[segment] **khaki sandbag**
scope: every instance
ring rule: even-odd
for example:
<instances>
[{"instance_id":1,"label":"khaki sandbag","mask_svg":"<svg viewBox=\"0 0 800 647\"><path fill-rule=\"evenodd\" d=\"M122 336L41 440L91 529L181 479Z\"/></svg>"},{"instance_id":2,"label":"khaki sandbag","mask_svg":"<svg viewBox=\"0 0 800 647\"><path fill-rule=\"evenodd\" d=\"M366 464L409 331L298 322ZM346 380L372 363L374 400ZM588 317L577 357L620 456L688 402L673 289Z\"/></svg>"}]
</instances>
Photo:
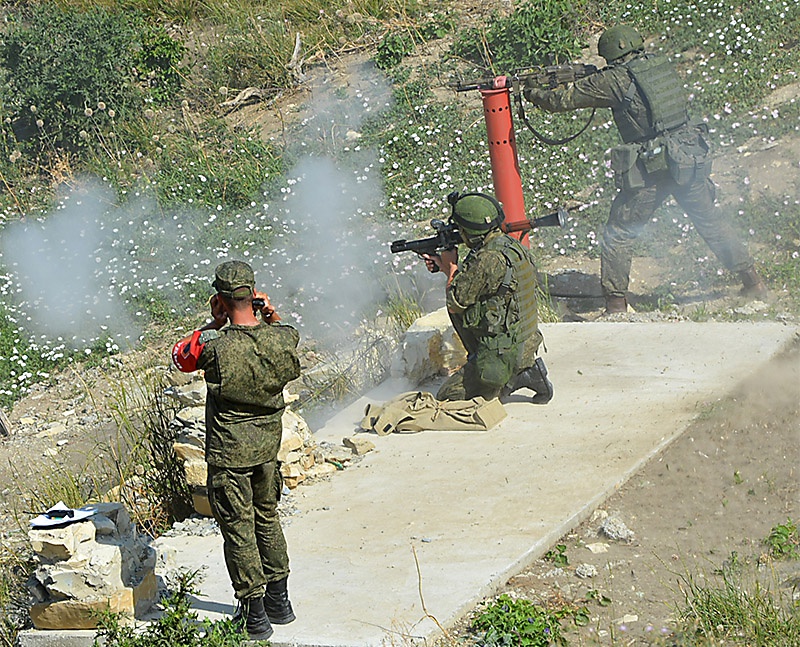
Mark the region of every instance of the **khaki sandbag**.
<instances>
[{"instance_id":1,"label":"khaki sandbag","mask_svg":"<svg viewBox=\"0 0 800 647\"><path fill-rule=\"evenodd\" d=\"M386 435L393 432L417 432L425 430L454 430L459 431L490 430L508 415L497 397L488 401L481 396L469 400L439 401L429 392L412 391L403 393L382 404L368 404L364 416L360 424L362 430L373 431L379 435Z\"/></svg>"}]
</instances>

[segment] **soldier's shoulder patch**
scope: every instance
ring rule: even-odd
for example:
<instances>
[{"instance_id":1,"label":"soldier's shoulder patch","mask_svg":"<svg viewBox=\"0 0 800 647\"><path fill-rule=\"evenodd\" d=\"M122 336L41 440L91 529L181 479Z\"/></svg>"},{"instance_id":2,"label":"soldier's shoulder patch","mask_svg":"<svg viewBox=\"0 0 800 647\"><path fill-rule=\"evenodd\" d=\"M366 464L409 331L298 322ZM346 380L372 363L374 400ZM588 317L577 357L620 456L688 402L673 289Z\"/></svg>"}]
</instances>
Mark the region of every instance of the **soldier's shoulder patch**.
<instances>
[{"instance_id":1,"label":"soldier's shoulder patch","mask_svg":"<svg viewBox=\"0 0 800 647\"><path fill-rule=\"evenodd\" d=\"M218 330L213 329L209 329L201 332L200 336L198 340L200 344L204 344L214 339L217 339L220 335Z\"/></svg>"}]
</instances>

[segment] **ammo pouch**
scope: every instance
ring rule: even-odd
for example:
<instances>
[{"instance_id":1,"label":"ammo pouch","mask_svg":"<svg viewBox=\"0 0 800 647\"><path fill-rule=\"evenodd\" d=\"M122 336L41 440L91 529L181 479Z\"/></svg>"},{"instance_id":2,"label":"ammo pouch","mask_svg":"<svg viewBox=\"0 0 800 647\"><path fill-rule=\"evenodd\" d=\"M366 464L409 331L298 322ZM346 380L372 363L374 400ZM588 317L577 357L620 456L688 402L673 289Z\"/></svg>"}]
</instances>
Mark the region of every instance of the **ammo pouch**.
<instances>
[{"instance_id":1,"label":"ammo pouch","mask_svg":"<svg viewBox=\"0 0 800 647\"><path fill-rule=\"evenodd\" d=\"M710 146L703 131L708 129L703 125L698 127L682 129L665 135L666 156L670 174L675 182L682 186L691 183L697 176L704 177L710 174L712 161L710 151Z\"/></svg>"},{"instance_id":2,"label":"ammo pouch","mask_svg":"<svg viewBox=\"0 0 800 647\"><path fill-rule=\"evenodd\" d=\"M649 140L642 145L639 156L647 173L653 174L668 170L668 165L666 153L666 145L662 137L657 137Z\"/></svg>"},{"instance_id":3,"label":"ammo pouch","mask_svg":"<svg viewBox=\"0 0 800 647\"><path fill-rule=\"evenodd\" d=\"M516 367L518 354L518 346L510 334L501 334L483 340L478 349L476 359L476 364L481 381L485 384L499 389L506 385L513 376Z\"/></svg>"},{"instance_id":4,"label":"ammo pouch","mask_svg":"<svg viewBox=\"0 0 800 647\"><path fill-rule=\"evenodd\" d=\"M614 173L615 181L615 185L618 189L627 190L639 189L645 187L645 179L642 171L637 164L639 157L640 144L623 144L611 148L611 168Z\"/></svg>"}]
</instances>

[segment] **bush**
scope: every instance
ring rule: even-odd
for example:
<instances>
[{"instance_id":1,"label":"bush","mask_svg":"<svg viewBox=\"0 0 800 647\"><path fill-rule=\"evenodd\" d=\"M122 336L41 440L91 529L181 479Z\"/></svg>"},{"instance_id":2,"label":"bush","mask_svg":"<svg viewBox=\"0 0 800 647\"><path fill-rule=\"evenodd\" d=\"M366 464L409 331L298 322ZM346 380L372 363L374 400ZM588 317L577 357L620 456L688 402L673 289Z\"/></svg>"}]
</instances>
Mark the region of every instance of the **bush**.
<instances>
[{"instance_id":1,"label":"bush","mask_svg":"<svg viewBox=\"0 0 800 647\"><path fill-rule=\"evenodd\" d=\"M163 26L148 26L142 33L142 46L135 58L137 70L145 82L154 101L164 105L174 98L181 89L184 73L180 65L186 49L182 44L169 36Z\"/></svg>"},{"instance_id":2,"label":"bush","mask_svg":"<svg viewBox=\"0 0 800 647\"><path fill-rule=\"evenodd\" d=\"M473 62L498 71L509 72L516 69L534 65L566 62L577 58L585 44L580 37L582 16L580 12L583 3L566 0L528 0L519 5L509 16L492 18L485 33L476 29L467 30L458 36L453 47L453 53Z\"/></svg>"},{"instance_id":3,"label":"bush","mask_svg":"<svg viewBox=\"0 0 800 647\"><path fill-rule=\"evenodd\" d=\"M399 63L405 56L411 52L414 44L412 39L406 30L390 32L385 36L377 46L374 58L376 66L380 69L385 70L391 69Z\"/></svg>"},{"instance_id":4,"label":"bush","mask_svg":"<svg viewBox=\"0 0 800 647\"><path fill-rule=\"evenodd\" d=\"M117 13L101 7L93 7L84 12L47 3L42 3L10 14L11 25L0 46L0 65L5 71L4 119L9 119L16 139L35 152L62 148L70 152L81 148L80 131L85 128L87 117L102 121L123 117L140 109L142 96L134 82L133 73L140 21L136 14Z\"/></svg>"}]
</instances>

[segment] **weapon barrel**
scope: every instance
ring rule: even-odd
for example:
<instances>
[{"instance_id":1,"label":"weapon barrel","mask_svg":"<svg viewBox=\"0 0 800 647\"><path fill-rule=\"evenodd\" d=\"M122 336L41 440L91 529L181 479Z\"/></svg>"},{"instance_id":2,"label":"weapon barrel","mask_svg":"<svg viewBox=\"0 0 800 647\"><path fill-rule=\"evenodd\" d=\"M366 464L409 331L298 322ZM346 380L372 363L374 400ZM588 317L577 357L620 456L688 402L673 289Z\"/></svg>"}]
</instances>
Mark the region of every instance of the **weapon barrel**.
<instances>
[{"instance_id":1,"label":"weapon barrel","mask_svg":"<svg viewBox=\"0 0 800 647\"><path fill-rule=\"evenodd\" d=\"M566 217L568 213L567 209L562 206L556 211L538 218L504 223L503 230L509 233L524 231L529 231L530 229L544 227L559 227L564 228L566 225Z\"/></svg>"}]
</instances>

